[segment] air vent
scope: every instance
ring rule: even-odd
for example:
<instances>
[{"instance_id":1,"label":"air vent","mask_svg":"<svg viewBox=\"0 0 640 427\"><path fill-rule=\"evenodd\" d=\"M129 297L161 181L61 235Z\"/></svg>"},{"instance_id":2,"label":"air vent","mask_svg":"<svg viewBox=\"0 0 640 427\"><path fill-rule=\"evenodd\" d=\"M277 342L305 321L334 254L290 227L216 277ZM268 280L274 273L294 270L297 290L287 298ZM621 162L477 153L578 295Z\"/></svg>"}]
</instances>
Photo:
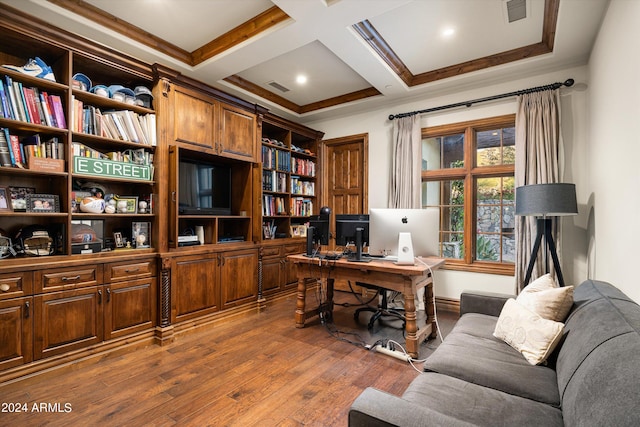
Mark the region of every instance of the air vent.
<instances>
[{"instance_id":1,"label":"air vent","mask_svg":"<svg viewBox=\"0 0 640 427\"><path fill-rule=\"evenodd\" d=\"M274 81L273 81L266 83L269 85L276 89L277 89L284 93L290 91L288 88Z\"/></svg>"},{"instance_id":2,"label":"air vent","mask_svg":"<svg viewBox=\"0 0 640 427\"><path fill-rule=\"evenodd\" d=\"M510 23L515 22L515 21L526 18L526 0L509 0L506 2L508 21Z\"/></svg>"}]
</instances>

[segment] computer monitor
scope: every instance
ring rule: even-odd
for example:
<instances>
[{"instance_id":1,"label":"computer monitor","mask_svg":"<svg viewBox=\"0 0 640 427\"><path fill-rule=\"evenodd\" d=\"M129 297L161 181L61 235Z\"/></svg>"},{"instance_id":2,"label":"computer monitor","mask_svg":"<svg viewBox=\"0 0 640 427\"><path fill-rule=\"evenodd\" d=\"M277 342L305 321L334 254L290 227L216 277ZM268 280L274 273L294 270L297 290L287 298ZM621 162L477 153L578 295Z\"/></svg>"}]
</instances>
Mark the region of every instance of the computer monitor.
<instances>
[{"instance_id":1,"label":"computer monitor","mask_svg":"<svg viewBox=\"0 0 640 427\"><path fill-rule=\"evenodd\" d=\"M370 212L370 231L369 253L373 256L381 256L398 257L398 243L399 233L404 232L411 233L413 252L415 256L439 256L439 208L413 209L394 209L372 208Z\"/></svg>"},{"instance_id":2,"label":"computer monitor","mask_svg":"<svg viewBox=\"0 0 640 427\"><path fill-rule=\"evenodd\" d=\"M309 227L313 227L313 232L311 238L315 244L325 245L329 245L329 215L315 215L309 217Z\"/></svg>"},{"instance_id":3,"label":"computer monitor","mask_svg":"<svg viewBox=\"0 0 640 427\"><path fill-rule=\"evenodd\" d=\"M362 256L362 250L369 240L369 215L361 214L336 214L335 223L335 237L337 246L346 246L353 243L356 247L356 251L349 259L356 261L363 261Z\"/></svg>"}]
</instances>

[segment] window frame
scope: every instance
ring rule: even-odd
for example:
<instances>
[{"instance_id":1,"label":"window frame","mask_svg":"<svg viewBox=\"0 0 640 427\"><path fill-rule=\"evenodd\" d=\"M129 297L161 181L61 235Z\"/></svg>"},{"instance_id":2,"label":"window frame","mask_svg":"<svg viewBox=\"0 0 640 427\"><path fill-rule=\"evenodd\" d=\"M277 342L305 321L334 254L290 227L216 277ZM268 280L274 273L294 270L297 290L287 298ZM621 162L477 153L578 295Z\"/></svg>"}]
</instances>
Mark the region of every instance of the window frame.
<instances>
[{"instance_id":1,"label":"window frame","mask_svg":"<svg viewBox=\"0 0 640 427\"><path fill-rule=\"evenodd\" d=\"M421 129L421 140L430 138L460 134L464 134L464 166L460 168L451 168L421 171L421 182L429 181L460 180L464 181L464 235L463 239L464 247L464 254L462 259L446 258L444 269L506 275L515 275L515 263L496 262L475 260L477 225L476 179L494 177L515 177L515 164L482 166L476 166L476 156L477 150L475 136L476 132L508 127L515 127L515 114L509 114L500 116L457 123L430 127Z\"/></svg>"}]
</instances>

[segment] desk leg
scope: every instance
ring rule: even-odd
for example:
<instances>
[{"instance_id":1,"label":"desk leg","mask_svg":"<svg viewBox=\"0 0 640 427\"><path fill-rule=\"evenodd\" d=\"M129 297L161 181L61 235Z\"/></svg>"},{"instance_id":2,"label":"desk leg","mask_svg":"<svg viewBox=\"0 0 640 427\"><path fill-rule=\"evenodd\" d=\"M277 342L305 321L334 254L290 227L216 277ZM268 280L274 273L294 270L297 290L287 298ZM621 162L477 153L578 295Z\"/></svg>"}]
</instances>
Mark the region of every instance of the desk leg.
<instances>
[{"instance_id":1,"label":"desk leg","mask_svg":"<svg viewBox=\"0 0 640 427\"><path fill-rule=\"evenodd\" d=\"M411 283L405 286L405 291L403 292L404 298L405 318L406 322L405 327L406 331L405 344L406 342L407 351L411 357L416 358L418 357L418 346L419 348L418 338L417 317L415 303Z\"/></svg>"},{"instance_id":2,"label":"desk leg","mask_svg":"<svg viewBox=\"0 0 640 427\"><path fill-rule=\"evenodd\" d=\"M437 327L435 319L435 310L434 306L435 302L433 290L433 282L431 281L426 285L424 294L425 298L424 305L425 303L425 312L427 317L426 319L427 325L431 325L431 333L429 338L434 339L437 337Z\"/></svg>"},{"instance_id":3,"label":"desk leg","mask_svg":"<svg viewBox=\"0 0 640 427\"><path fill-rule=\"evenodd\" d=\"M306 279L298 277L297 296L295 316L296 326L298 328L304 328L305 321L306 315L305 311L306 305Z\"/></svg>"}]
</instances>

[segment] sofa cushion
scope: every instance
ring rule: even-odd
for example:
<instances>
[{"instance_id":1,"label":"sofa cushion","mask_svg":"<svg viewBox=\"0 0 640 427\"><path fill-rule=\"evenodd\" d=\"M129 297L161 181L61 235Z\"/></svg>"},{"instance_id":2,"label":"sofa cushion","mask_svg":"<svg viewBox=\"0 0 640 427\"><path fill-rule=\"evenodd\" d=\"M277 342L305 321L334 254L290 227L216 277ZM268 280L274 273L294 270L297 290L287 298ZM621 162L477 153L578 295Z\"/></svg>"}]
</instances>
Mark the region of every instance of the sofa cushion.
<instances>
[{"instance_id":1,"label":"sofa cushion","mask_svg":"<svg viewBox=\"0 0 640 427\"><path fill-rule=\"evenodd\" d=\"M508 299L499 317L493 335L502 340L521 353L527 361L533 365L537 365L545 361L562 338L563 327L562 323L546 319L512 299Z\"/></svg>"},{"instance_id":2,"label":"sofa cushion","mask_svg":"<svg viewBox=\"0 0 640 427\"><path fill-rule=\"evenodd\" d=\"M492 335L496 325L497 317L473 313L469 313L460 317L453 329L430 357L424 363L424 370L451 376L510 394L531 399L556 406L560 405L556 374L554 370L544 366L529 364L520 353L501 340Z\"/></svg>"},{"instance_id":3,"label":"sofa cushion","mask_svg":"<svg viewBox=\"0 0 640 427\"><path fill-rule=\"evenodd\" d=\"M574 286L567 286L565 287L558 287L530 292L522 292L516 299L517 302L525 307L541 316L542 318L559 322L564 322L573 304L573 296Z\"/></svg>"},{"instance_id":4,"label":"sofa cushion","mask_svg":"<svg viewBox=\"0 0 640 427\"><path fill-rule=\"evenodd\" d=\"M403 399L418 404L426 405L439 413L480 426L563 426L562 411L552 406L471 383L456 378L434 373L426 373L413 380L403 395Z\"/></svg>"},{"instance_id":5,"label":"sofa cushion","mask_svg":"<svg viewBox=\"0 0 640 427\"><path fill-rule=\"evenodd\" d=\"M576 288L574 297L575 305L565 324L565 339L558 353L557 362L558 387L562 400L563 411L566 424L574 426L601 425L640 425L640 413L637 409L638 394L640 390L640 373L637 356L640 352L640 306L617 289L605 282L587 281Z\"/></svg>"}]
</instances>

